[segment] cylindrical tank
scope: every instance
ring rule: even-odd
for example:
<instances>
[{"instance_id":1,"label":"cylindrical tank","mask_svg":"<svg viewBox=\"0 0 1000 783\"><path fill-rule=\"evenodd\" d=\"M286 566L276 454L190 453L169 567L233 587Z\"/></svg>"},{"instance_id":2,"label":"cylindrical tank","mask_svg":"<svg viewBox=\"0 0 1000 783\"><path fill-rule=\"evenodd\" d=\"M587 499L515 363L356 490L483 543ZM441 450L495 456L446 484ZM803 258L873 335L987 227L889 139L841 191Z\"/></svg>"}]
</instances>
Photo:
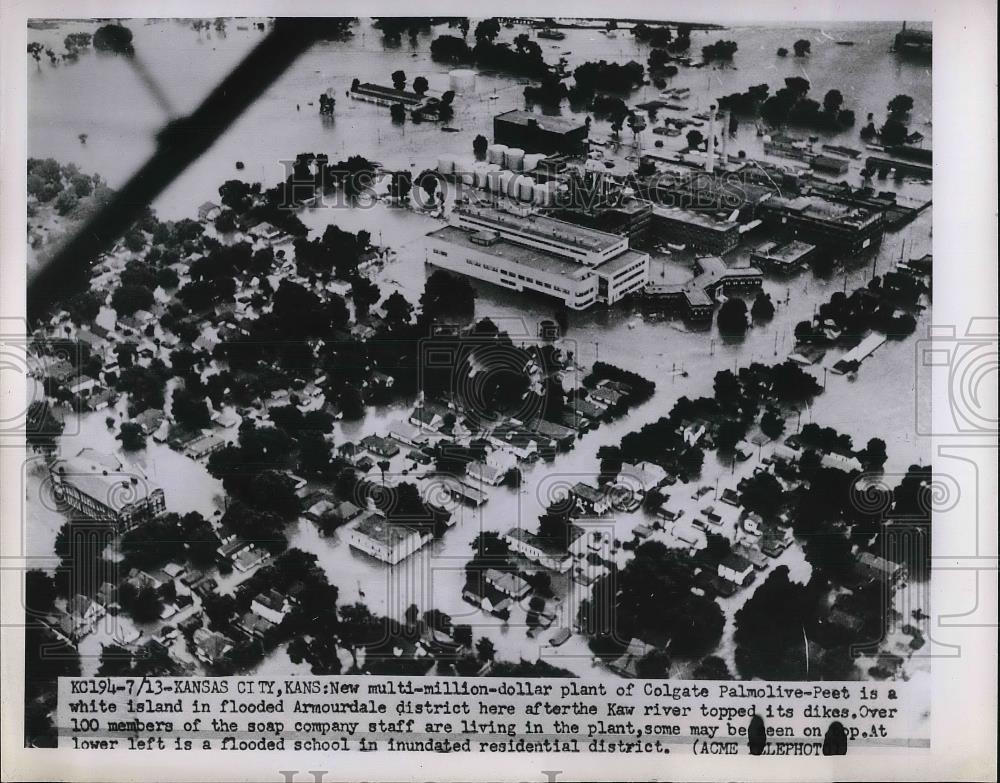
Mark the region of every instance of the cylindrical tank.
<instances>
[{"instance_id":1,"label":"cylindrical tank","mask_svg":"<svg viewBox=\"0 0 1000 783\"><path fill-rule=\"evenodd\" d=\"M475 91L476 79L476 71L467 69L454 69L449 72L449 83L450 89L459 94L466 93L471 93Z\"/></svg>"},{"instance_id":2,"label":"cylindrical tank","mask_svg":"<svg viewBox=\"0 0 1000 783\"><path fill-rule=\"evenodd\" d=\"M512 171L521 171L523 168L523 163L525 154L523 149L518 148L509 148L505 154L505 164L506 168Z\"/></svg>"},{"instance_id":3,"label":"cylindrical tank","mask_svg":"<svg viewBox=\"0 0 1000 783\"><path fill-rule=\"evenodd\" d=\"M544 184L535 184L532 189L533 193L532 192L533 197L532 200L535 205L540 206L546 206L548 202L549 190Z\"/></svg>"},{"instance_id":4,"label":"cylindrical tank","mask_svg":"<svg viewBox=\"0 0 1000 783\"><path fill-rule=\"evenodd\" d=\"M496 168L487 172L487 186L490 191L496 193L500 192L501 188L501 177L503 172L498 168Z\"/></svg>"},{"instance_id":5,"label":"cylindrical tank","mask_svg":"<svg viewBox=\"0 0 1000 783\"><path fill-rule=\"evenodd\" d=\"M448 155L441 155L438 159L437 169L440 174L446 175L454 173L455 163L455 157Z\"/></svg>"},{"instance_id":6,"label":"cylindrical tank","mask_svg":"<svg viewBox=\"0 0 1000 783\"><path fill-rule=\"evenodd\" d=\"M518 196L519 200L530 203L533 198L533 188L535 183L531 178L522 175L517 178Z\"/></svg>"},{"instance_id":7,"label":"cylindrical tank","mask_svg":"<svg viewBox=\"0 0 1000 783\"><path fill-rule=\"evenodd\" d=\"M505 170L500 173L500 185L499 192L511 196L516 195L516 175L509 171Z\"/></svg>"},{"instance_id":8,"label":"cylindrical tank","mask_svg":"<svg viewBox=\"0 0 1000 783\"><path fill-rule=\"evenodd\" d=\"M473 165L474 182L475 186L481 189L487 187L487 172L488 174L487 164L486 164L480 162Z\"/></svg>"},{"instance_id":9,"label":"cylindrical tank","mask_svg":"<svg viewBox=\"0 0 1000 783\"><path fill-rule=\"evenodd\" d=\"M499 144L493 144L488 147L487 151L487 155L489 163L502 166L504 163L504 157L508 149L507 145Z\"/></svg>"},{"instance_id":10,"label":"cylindrical tank","mask_svg":"<svg viewBox=\"0 0 1000 783\"><path fill-rule=\"evenodd\" d=\"M539 162L546 157L544 154L538 153L532 153L524 155L523 170L526 172L534 171L537 167Z\"/></svg>"},{"instance_id":11,"label":"cylindrical tank","mask_svg":"<svg viewBox=\"0 0 1000 783\"><path fill-rule=\"evenodd\" d=\"M463 183L467 185L472 185L475 180L473 171L474 161L468 158L461 158L456 160L455 167L455 174L460 175Z\"/></svg>"}]
</instances>

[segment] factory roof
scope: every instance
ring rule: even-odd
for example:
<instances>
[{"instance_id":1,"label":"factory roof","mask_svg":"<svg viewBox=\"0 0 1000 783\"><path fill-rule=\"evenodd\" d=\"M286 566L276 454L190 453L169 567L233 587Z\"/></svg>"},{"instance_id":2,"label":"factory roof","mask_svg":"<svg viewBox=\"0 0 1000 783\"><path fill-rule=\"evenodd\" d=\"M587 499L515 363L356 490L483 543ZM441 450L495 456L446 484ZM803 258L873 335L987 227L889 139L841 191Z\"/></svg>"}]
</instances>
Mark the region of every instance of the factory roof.
<instances>
[{"instance_id":1,"label":"factory roof","mask_svg":"<svg viewBox=\"0 0 1000 783\"><path fill-rule=\"evenodd\" d=\"M587 127L583 123L561 117L546 116L521 110L512 110L496 116L495 120L526 126L533 123L543 130L556 133L567 133Z\"/></svg>"},{"instance_id":2,"label":"factory roof","mask_svg":"<svg viewBox=\"0 0 1000 783\"><path fill-rule=\"evenodd\" d=\"M564 260L560 257L547 252L502 240L489 244L480 244L471 240L477 233L450 226L446 226L427 235L458 246L481 252L497 258L530 267L539 272L563 276L575 280L585 279L593 271L590 267Z\"/></svg>"},{"instance_id":3,"label":"factory roof","mask_svg":"<svg viewBox=\"0 0 1000 783\"><path fill-rule=\"evenodd\" d=\"M527 216L510 214L493 208L468 205L454 210L459 214L486 221L500 228L531 235L543 240L555 240L562 243L587 250L602 252L618 244L623 240L620 236L538 214L532 214Z\"/></svg>"}]
</instances>

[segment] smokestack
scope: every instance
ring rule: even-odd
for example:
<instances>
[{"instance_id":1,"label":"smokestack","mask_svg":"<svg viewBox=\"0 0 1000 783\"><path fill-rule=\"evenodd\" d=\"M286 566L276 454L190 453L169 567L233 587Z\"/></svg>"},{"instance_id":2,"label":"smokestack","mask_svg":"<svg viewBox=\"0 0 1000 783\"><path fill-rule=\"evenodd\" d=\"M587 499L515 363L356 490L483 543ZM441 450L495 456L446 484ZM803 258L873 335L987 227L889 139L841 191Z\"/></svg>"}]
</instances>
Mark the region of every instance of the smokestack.
<instances>
[{"instance_id":1,"label":"smokestack","mask_svg":"<svg viewBox=\"0 0 1000 783\"><path fill-rule=\"evenodd\" d=\"M709 122L705 170L710 173L714 171L715 135L715 117L716 107L713 103L709 108Z\"/></svg>"}]
</instances>

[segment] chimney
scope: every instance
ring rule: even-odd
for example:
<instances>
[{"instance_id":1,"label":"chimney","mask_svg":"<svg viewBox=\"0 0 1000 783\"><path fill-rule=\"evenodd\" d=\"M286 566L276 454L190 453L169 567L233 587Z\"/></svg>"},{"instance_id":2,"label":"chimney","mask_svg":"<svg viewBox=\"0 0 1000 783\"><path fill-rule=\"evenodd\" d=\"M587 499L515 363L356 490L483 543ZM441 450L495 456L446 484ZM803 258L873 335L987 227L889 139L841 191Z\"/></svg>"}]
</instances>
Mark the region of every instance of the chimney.
<instances>
[{"instance_id":1,"label":"chimney","mask_svg":"<svg viewBox=\"0 0 1000 783\"><path fill-rule=\"evenodd\" d=\"M720 115L720 124L722 132L720 162L722 170L724 171L728 168L727 140L729 133L729 116L727 112Z\"/></svg>"},{"instance_id":2,"label":"chimney","mask_svg":"<svg viewBox=\"0 0 1000 783\"><path fill-rule=\"evenodd\" d=\"M715 135L715 121L716 107L713 103L709 108L709 119L708 136L706 154L705 170L710 173L714 171Z\"/></svg>"}]
</instances>

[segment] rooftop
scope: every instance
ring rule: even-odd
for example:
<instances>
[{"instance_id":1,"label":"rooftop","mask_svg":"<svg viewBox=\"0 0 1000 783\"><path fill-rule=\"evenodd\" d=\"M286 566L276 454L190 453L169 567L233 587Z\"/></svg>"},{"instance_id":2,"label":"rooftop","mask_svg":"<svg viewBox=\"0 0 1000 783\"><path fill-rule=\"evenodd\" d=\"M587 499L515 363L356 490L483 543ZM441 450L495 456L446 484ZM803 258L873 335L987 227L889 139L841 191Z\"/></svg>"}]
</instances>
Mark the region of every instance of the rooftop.
<instances>
[{"instance_id":1,"label":"rooftop","mask_svg":"<svg viewBox=\"0 0 1000 783\"><path fill-rule=\"evenodd\" d=\"M686 209L680 207L653 205L653 217L678 221L714 231L726 232L738 227L738 223L733 221L721 220L706 212Z\"/></svg>"},{"instance_id":2,"label":"rooftop","mask_svg":"<svg viewBox=\"0 0 1000 783\"><path fill-rule=\"evenodd\" d=\"M455 209L457 215L467 215L513 231L534 236L543 240L554 240L595 252L602 252L622 243L622 237L610 233L597 230L538 214L524 216L511 214L494 208L466 205Z\"/></svg>"},{"instance_id":3,"label":"rooftop","mask_svg":"<svg viewBox=\"0 0 1000 783\"><path fill-rule=\"evenodd\" d=\"M405 525L391 523L380 513L370 513L359 521L355 528L356 531L388 547L396 547L412 536L419 532Z\"/></svg>"},{"instance_id":4,"label":"rooftop","mask_svg":"<svg viewBox=\"0 0 1000 783\"><path fill-rule=\"evenodd\" d=\"M126 466L114 457L91 449L84 449L75 457L57 459L52 466L52 471L60 476L61 480L70 484L89 497L119 512L130 506L147 500L159 487L148 479L141 469L135 466Z\"/></svg>"},{"instance_id":5,"label":"rooftop","mask_svg":"<svg viewBox=\"0 0 1000 783\"><path fill-rule=\"evenodd\" d=\"M539 129L554 133L566 133L575 131L586 127L584 123L561 117L547 116L521 110L513 110L495 116L494 120L525 126L534 123Z\"/></svg>"},{"instance_id":6,"label":"rooftop","mask_svg":"<svg viewBox=\"0 0 1000 783\"><path fill-rule=\"evenodd\" d=\"M593 272L591 268L565 260L553 254L502 240L489 245L484 245L474 242L472 238L475 233L452 226L446 226L427 235L462 247L474 250L532 268L540 272L561 276L577 280L584 279Z\"/></svg>"}]
</instances>

